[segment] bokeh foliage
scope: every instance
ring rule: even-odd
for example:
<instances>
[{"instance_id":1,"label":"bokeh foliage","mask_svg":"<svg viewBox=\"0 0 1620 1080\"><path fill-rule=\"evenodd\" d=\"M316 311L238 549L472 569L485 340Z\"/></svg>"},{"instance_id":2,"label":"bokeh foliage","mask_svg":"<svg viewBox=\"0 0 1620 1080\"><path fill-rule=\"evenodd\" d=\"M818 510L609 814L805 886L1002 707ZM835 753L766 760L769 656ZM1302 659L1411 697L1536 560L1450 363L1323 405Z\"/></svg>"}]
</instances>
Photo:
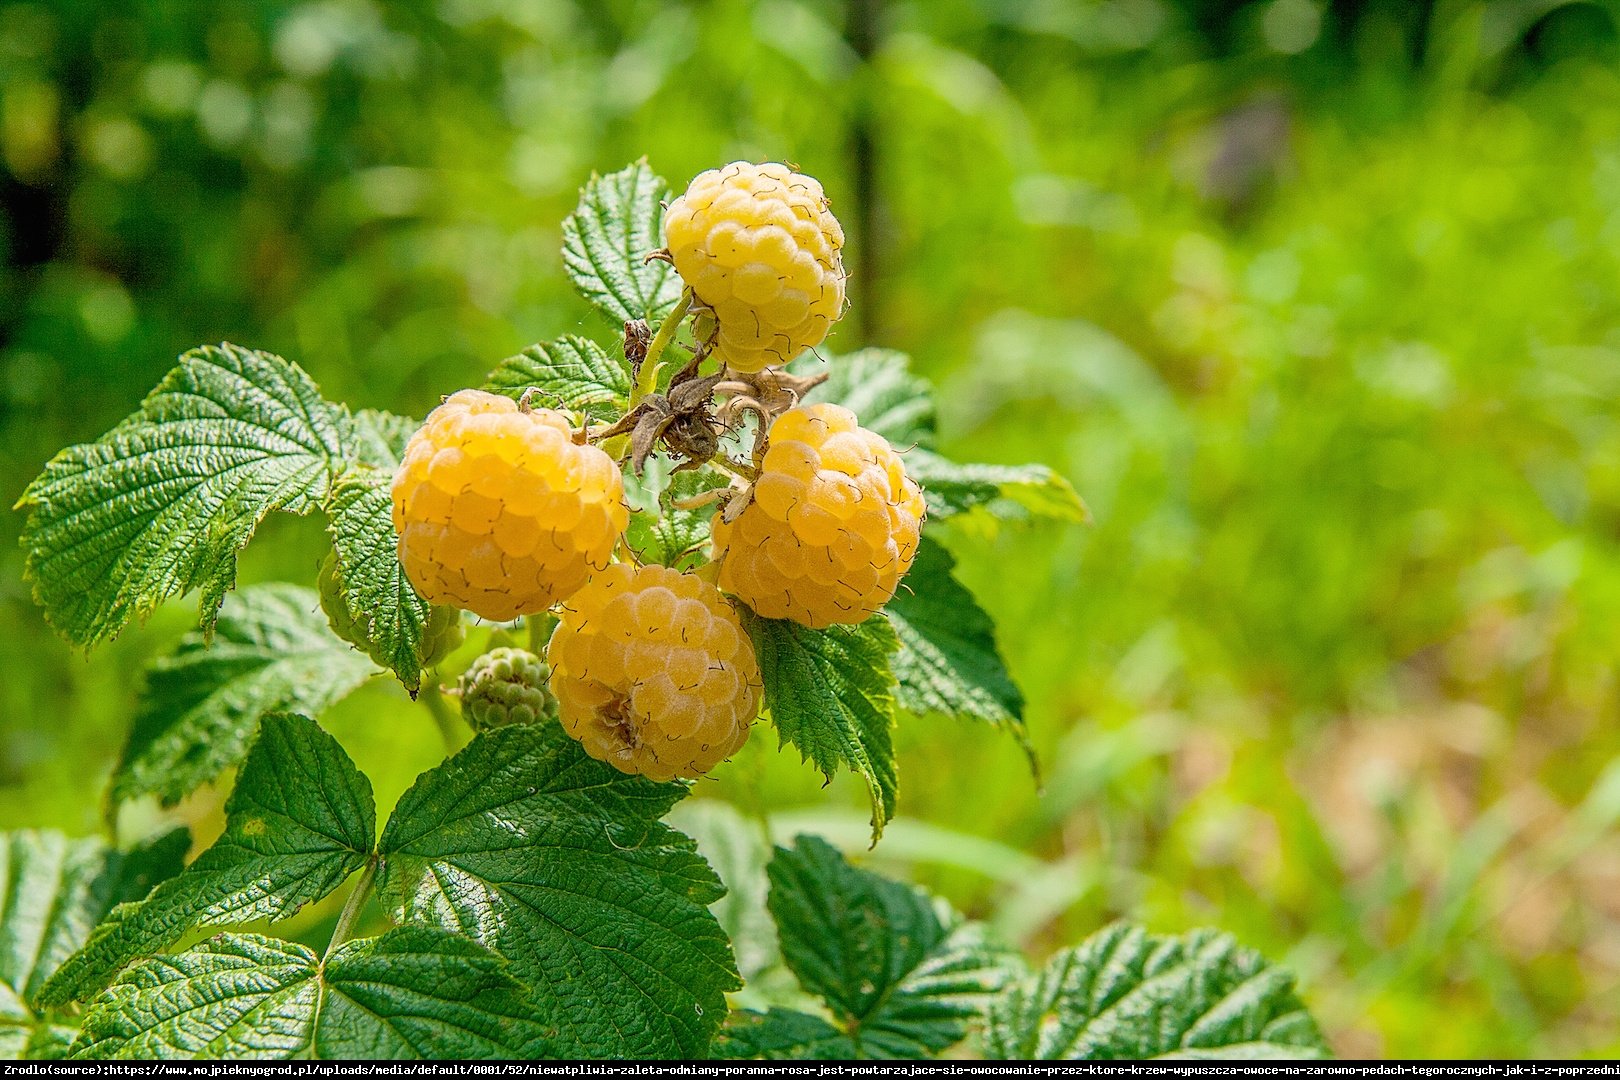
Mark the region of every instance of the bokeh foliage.
<instances>
[{"instance_id":1,"label":"bokeh foliage","mask_svg":"<svg viewBox=\"0 0 1620 1080\"><path fill-rule=\"evenodd\" d=\"M530 343L595 326L562 275L559 226L587 175L644 155L673 180L734 157L791 159L822 178L852 233L854 315L830 344L902 347L943 388L939 448L968 460L1047 463L1074 480L1096 517L1090 528L953 532L959 572L997 618L1046 778L1037 799L1019 748L991 732L926 719L898 729L904 796L874 861L929 881L1014 941L1050 951L1123 914L1165 932L1211 922L1292 965L1341 1054L1617 1054L1620 812L1615 664L1620 602L1620 56L1613 5L1185 0L655 3L509 0L0 4L0 459L9 502L58 448L104 432L192 345L226 339L295 358L331 398L414 416ZM0 823L94 831L103 809L89 796L117 759L145 660L173 645L193 613L183 604L86 662L48 632L22 586L17 514L0 518ZM826 792L763 736L703 792L862 847L865 795L845 779ZM335 708L328 725L373 780L384 811L443 751L427 714L380 679ZM314 580L320 525L288 519L273 523L243 559L242 580ZM174 819L222 828L219 791L121 823L136 836ZM452 673L490 635L478 634L445 665Z\"/></svg>"}]
</instances>

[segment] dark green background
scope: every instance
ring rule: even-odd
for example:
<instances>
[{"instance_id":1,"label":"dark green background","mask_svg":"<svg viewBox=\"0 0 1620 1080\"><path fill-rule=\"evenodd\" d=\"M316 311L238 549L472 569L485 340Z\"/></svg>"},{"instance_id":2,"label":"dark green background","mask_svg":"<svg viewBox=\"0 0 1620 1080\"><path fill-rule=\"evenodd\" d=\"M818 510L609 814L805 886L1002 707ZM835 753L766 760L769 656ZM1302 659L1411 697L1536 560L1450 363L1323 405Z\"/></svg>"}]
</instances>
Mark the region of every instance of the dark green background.
<instances>
[{"instance_id":1,"label":"dark green background","mask_svg":"<svg viewBox=\"0 0 1620 1080\"><path fill-rule=\"evenodd\" d=\"M0 486L9 504L56 448L93 437L129 411L186 346L225 338L297 359L332 397L417 415L524 344L572 331L612 333L570 292L558 256L559 224L585 178L643 155L675 183L731 158L792 160L823 180L849 230L854 310L831 344L901 347L944 388L944 448L967 460L1050 462L1089 499L1096 525L950 535L965 575L997 617L1047 775L1038 798L1010 741L954 721L908 721L901 727L901 814L873 859L932 883L1039 953L1124 914L1163 929L1219 924L1290 964L1344 1055L1620 1054L1620 768L1615 767L1620 584L1620 55L1613 4L980 0L670 4L536 0L56 3L0 3ZM145 659L171 645L193 614L184 601L85 661L52 637L26 595L14 513L0 518L0 823L92 831ZM844 780L827 790L765 731L704 791L863 847L862 792ZM327 718L389 802L443 751L427 713L379 682ZM249 550L242 577L313 579L320 524L279 520ZM211 834L221 794L209 790L173 813L126 812L130 836L176 816Z\"/></svg>"}]
</instances>

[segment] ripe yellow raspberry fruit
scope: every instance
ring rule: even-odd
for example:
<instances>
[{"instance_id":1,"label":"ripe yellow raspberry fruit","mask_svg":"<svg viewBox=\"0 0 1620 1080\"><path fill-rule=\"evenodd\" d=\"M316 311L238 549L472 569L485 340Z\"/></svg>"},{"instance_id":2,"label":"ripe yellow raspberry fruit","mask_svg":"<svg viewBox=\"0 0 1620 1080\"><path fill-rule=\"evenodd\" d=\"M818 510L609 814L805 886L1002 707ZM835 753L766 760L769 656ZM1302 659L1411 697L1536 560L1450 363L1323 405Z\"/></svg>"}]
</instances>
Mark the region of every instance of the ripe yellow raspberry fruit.
<instances>
[{"instance_id":1,"label":"ripe yellow raspberry fruit","mask_svg":"<svg viewBox=\"0 0 1620 1080\"><path fill-rule=\"evenodd\" d=\"M492 620L503 621L544 610L581 587L593 571L604 569L628 522L621 472L613 460L596 447L574 443L566 417L550 409L525 409L508 397L462 389L433 411L410 441L393 483L393 516L403 568L420 595L431 603L452 604Z\"/></svg>"},{"instance_id":2,"label":"ripe yellow raspberry fruit","mask_svg":"<svg viewBox=\"0 0 1620 1080\"><path fill-rule=\"evenodd\" d=\"M749 373L788 362L804 350L822 342L843 311L845 275L840 254L845 238L818 181L778 163L754 164L737 162L697 175L685 193L672 202L664 219L664 238L676 269L701 303L711 309L716 331L716 355L735 371Z\"/></svg>"},{"instance_id":3,"label":"ripe yellow raspberry fruit","mask_svg":"<svg viewBox=\"0 0 1620 1080\"><path fill-rule=\"evenodd\" d=\"M712 521L713 555L720 564L719 585L766 618L788 619L814 628L862 622L889 601L915 557L925 506L919 487L905 474L900 458L883 437L859 427L854 413L834 404L817 404L785 411L770 427L768 447L749 503L731 524L719 513Z\"/></svg>"},{"instance_id":4,"label":"ripe yellow raspberry fruit","mask_svg":"<svg viewBox=\"0 0 1620 1080\"><path fill-rule=\"evenodd\" d=\"M758 709L761 683L753 648L730 603L713 586L692 575L654 564L638 568L621 563L596 576L567 602L547 650L561 723L591 756L623 771L661 780L702 775L743 746Z\"/></svg>"}]
</instances>

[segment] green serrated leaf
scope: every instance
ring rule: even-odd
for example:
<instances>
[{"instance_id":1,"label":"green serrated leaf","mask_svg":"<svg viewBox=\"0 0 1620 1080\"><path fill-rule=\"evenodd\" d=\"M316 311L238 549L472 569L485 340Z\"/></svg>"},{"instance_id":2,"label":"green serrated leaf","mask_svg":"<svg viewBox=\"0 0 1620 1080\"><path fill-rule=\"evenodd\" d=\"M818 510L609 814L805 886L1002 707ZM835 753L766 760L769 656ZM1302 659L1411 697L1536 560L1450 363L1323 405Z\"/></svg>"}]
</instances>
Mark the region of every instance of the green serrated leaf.
<instances>
[{"instance_id":1,"label":"green serrated leaf","mask_svg":"<svg viewBox=\"0 0 1620 1080\"><path fill-rule=\"evenodd\" d=\"M211 644L200 630L185 637L173 653L156 661L149 670L131 733L112 781L109 798L115 803L151 793L170 805L242 759L263 716L283 710L318 715L377 671L369 661L352 651L330 631L314 591L289 584L263 584L241 590L223 609Z\"/></svg>"},{"instance_id":2,"label":"green serrated leaf","mask_svg":"<svg viewBox=\"0 0 1620 1080\"><path fill-rule=\"evenodd\" d=\"M361 465L343 476L333 487L327 509L336 562L335 571L341 587L344 607L352 616L352 631L372 659L390 668L413 697L420 687L422 669L433 658L439 638L459 616L448 610L438 609L420 597L407 577L398 557L398 538L392 519L391 473Z\"/></svg>"},{"instance_id":3,"label":"green serrated leaf","mask_svg":"<svg viewBox=\"0 0 1620 1080\"><path fill-rule=\"evenodd\" d=\"M862 1057L855 1041L823 1018L791 1009L774 1008L766 1011L738 1010L731 1015L716 1041L712 1057L724 1060L756 1059L773 1060L850 1060Z\"/></svg>"},{"instance_id":4,"label":"green serrated leaf","mask_svg":"<svg viewBox=\"0 0 1620 1080\"><path fill-rule=\"evenodd\" d=\"M1011 679L996 643L993 622L953 573L954 559L944 547L924 535L904 584L884 610L902 645L893 660L898 704L914 714L937 713L981 719L1011 732L1035 769L1035 760L1024 722L1022 693Z\"/></svg>"},{"instance_id":5,"label":"green serrated leaf","mask_svg":"<svg viewBox=\"0 0 1620 1080\"><path fill-rule=\"evenodd\" d=\"M333 738L306 717L273 714L264 718L226 807L226 827L221 837L178 876L163 882L142 902L118 906L44 986L38 1000L53 1005L84 999L102 988L129 962L170 945L192 927L240 924L258 919L279 920L331 892L366 861L373 848L375 811L371 787Z\"/></svg>"},{"instance_id":6,"label":"green serrated leaf","mask_svg":"<svg viewBox=\"0 0 1620 1080\"><path fill-rule=\"evenodd\" d=\"M644 160L604 177L593 175L582 190L577 210L563 221L563 258L566 269L579 291L617 324L641 318L654 323L670 311L679 299L682 285L672 266L660 260L646 262L646 256L663 245L660 233L661 204L671 194L667 183L653 172Z\"/></svg>"},{"instance_id":7,"label":"green serrated leaf","mask_svg":"<svg viewBox=\"0 0 1620 1080\"><path fill-rule=\"evenodd\" d=\"M1084 524L1090 514L1070 483L1044 464L1013 466L956 463L920 447L905 456L905 471L922 486L930 517L944 519L979 507L998 518L1036 517Z\"/></svg>"},{"instance_id":8,"label":"green serrated leaf","mask_svg":"<svg viewBox=\"0 0 1620 1080\"><path fill-rule=\"evenodd\" d=\"M366 409L353 414L354 462L390 471L398 468L409 440L421 426L420 421L383 411Z\"/></svg>"},{"instance_id":9,"label":"green serrated leaf","mask_svg":"<svg viewBox=\"0 0 1620 1080\"><path fill-rule=\"evenodd\" d=\"M592 759L555 724L488 731L439 768L424 774L401 799L383 834L378 893L397 922L437 926L468 934L510 959L515 974L532 990L538 1015L564 1056L676 1057L701 1055L725 1013L725 993L740 986L729 945L708 907L723 889L690 840L658 822L686 789L627 775Z\"/></svg>"},{"instance_id":10,"label":"green serrated leaf","mask_svg":"<svg viewBox=\"0 0 1620 1080\"><path fill-rule=\"evenodd\" d=\"M863 777L871 797L874 844L893 813L899 783L890 734L895 704L891 657L900 644L887 620L879 615L855 627L835 626L819 631L785 620L763 619L745 610L742 619L753 643L764 686L765 706L784 743L793 745L830 780L841 765Z\"/></svg>"},{"instance_id":11,"label":"green serrated leaf","mask_svg":"<svg viewBox=\"0 0 1620 1080\"><path fill-rule=\"evenodd\" d=\"M1003 1059L1314 1058L1328 1056L1321 1034L1295 993L1293 977L1224 934L1203 930L1176 937L1152 936L1138 927L1115 924L1076 947L1056 954L1040 974L1009 988L990 1005L985 1042L986 1057Z\"/></svg>"},{"instance_id":12,"label":"green serrated leaf","mask_svg":"<svg viewBox=\"0 0 1620 1080\"><path fill-rule=\"evenodd\" d=\"M58 832L27 830L0 834L0 1057L39 1059L60 1057L74 1036L74 1030L28 1004L66 957L82 946L96 924L115 904L144 893L153 884L178 872L189 840L186 830L180 829L124 853L93 839L69 840Z\"/></svg>"},{"instance_id":13,"label":"green serrated leaf","mask_svg":"<svg viewBox=\"0 0 1620 1080\"><path fill-rule=\"evenodd\" d=\"M530 1003L502 959L466 937L417 927L395 929L377 938L345 942L323 961L303 945L254 935L224 933L184 953L147 959L131 967L91 1005L74 1051L75 1058L155 1059L312 1057L323 1060L471 1059L528 1058L545 1052L540 1026L529 1019Z\"/></svg>"},{"instance_id":14,"label":"green serrated leaf","mask_svg":"<svg viewBox=\"0 0 1620 1080\"><path fill-rule=\"evenodd\" d=\"M642 477L626 476L627 499L638 512L632 515L625 540L642 560L687 570L705 561L711 521L720 503L712 502L685 510L675 504L730 485L726 477L709 468L670 473L671 461L662 454L649 458Z\"/></svg>"},{"instance_id":15,"label":"green serrated leaf","mask_svg":"<svg viewBox=\"0 0 1620 1080\"><path fill-rule=\"evenodd\" d=\"M795 362L792 370L801 375L814 375L826 370L828 379L807 393L805 403L828 402L844 405L859 417L861 426L885 437L896 448L933 445L937 417L930 382L910 372L910 360L904 353L880 348L868 348L829 359L825 364L810 354Z\"/></svg>"},{"instance_id":16,"label":"green serrated leaf","mask_svg":"<svg viewBox=\"0 0 1620 1080\"><path fill-rule=\"evenodd\" d=\"M35 596L52 625L72 643L89 647L115 636L131 619L144 617L164 600L200 588L202 625L211 631L220 602L234 583L237 555L264 516L276 508L302 514L319 506L352 438L347 414L321 398L315 385L299 367L277 357L227 344L190 351L133 414L97 442L70 447L57 455L17 502L30 513L22 537Z\"/></svg>"},{"instance_id":17,"label":"green serrated leaf","mask_svg":"<svg viewBox=\"0 0 1620 1080\"><path fill-rule=\"evenodd\" d=\"M515 398L532 389L538 391L533 400L537 405L584 412L599 420L617 419L625 410L631 390L628 368L624 360L611 357L593 341L575 336L566 336L555 342L532 345L519 354L506 360L487 376L483 389Z\"/></svg>"},{"instance_id":18,"label":"green serrated leaf","mask_svg":"<svg viewBox=\"0 0 1620 1080\"><path fill-rule=\"evenodd\" d=\"M834 847L816 837L800 836L793 849L778 848L768 870L771 884L769 908L777 923L784 958L806 990L823 997L860 1058L907 1058L932 1055L961 1040L989 997L1003 986L1009 973L1006 953L988 944L982 925L968 922L942 902L919 890L851 866Z\"/></svg>"}]
</instances>

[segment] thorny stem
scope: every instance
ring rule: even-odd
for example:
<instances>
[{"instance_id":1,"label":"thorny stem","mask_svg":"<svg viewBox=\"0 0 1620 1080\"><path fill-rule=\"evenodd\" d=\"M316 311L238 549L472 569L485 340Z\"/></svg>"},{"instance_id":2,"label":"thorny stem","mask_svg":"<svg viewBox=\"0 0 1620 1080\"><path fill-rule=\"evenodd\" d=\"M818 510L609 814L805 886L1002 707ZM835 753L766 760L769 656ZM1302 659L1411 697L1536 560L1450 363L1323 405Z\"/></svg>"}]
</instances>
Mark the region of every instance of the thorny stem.
<instances>
[{"instance_id":1,"label":"thorny stem","mask_svg":"<svg viewBox=\"0 0 1620 1080\"><path fill-rule=\"evenodd\" d=\"M678 303L661 325L648 347L646 355L642 361L629 404L632 409L656 389L659 357L673 340L683 320L690 310L693 294L691 288L685 288Z\"/></svg>"},{"instance_id":2,"label":"thorny stem","mask_svg":"<svg viewBox=\"0 0 1620 1080\"><path fill-rule=\"evenodd\" d=\"M338 947L352 934L365 901L369 895L379 866L375 855L367 861L359 879L348 897L340 913L322 960L323 966Z\"/></svg>"},{"instance_id":3,"label":"thorny stem","mask_svg":"<svg viewBox=\"0 0 1620 1080\"><path fill-rule=\"evenodd\" d=\"M419 698L427 708L439 729L445 744L447 753L453 754L458 747L458 731L455 720L444 700L443 692L436 681L426 681L420 693Z\"/></svg>"}]
</instances>

